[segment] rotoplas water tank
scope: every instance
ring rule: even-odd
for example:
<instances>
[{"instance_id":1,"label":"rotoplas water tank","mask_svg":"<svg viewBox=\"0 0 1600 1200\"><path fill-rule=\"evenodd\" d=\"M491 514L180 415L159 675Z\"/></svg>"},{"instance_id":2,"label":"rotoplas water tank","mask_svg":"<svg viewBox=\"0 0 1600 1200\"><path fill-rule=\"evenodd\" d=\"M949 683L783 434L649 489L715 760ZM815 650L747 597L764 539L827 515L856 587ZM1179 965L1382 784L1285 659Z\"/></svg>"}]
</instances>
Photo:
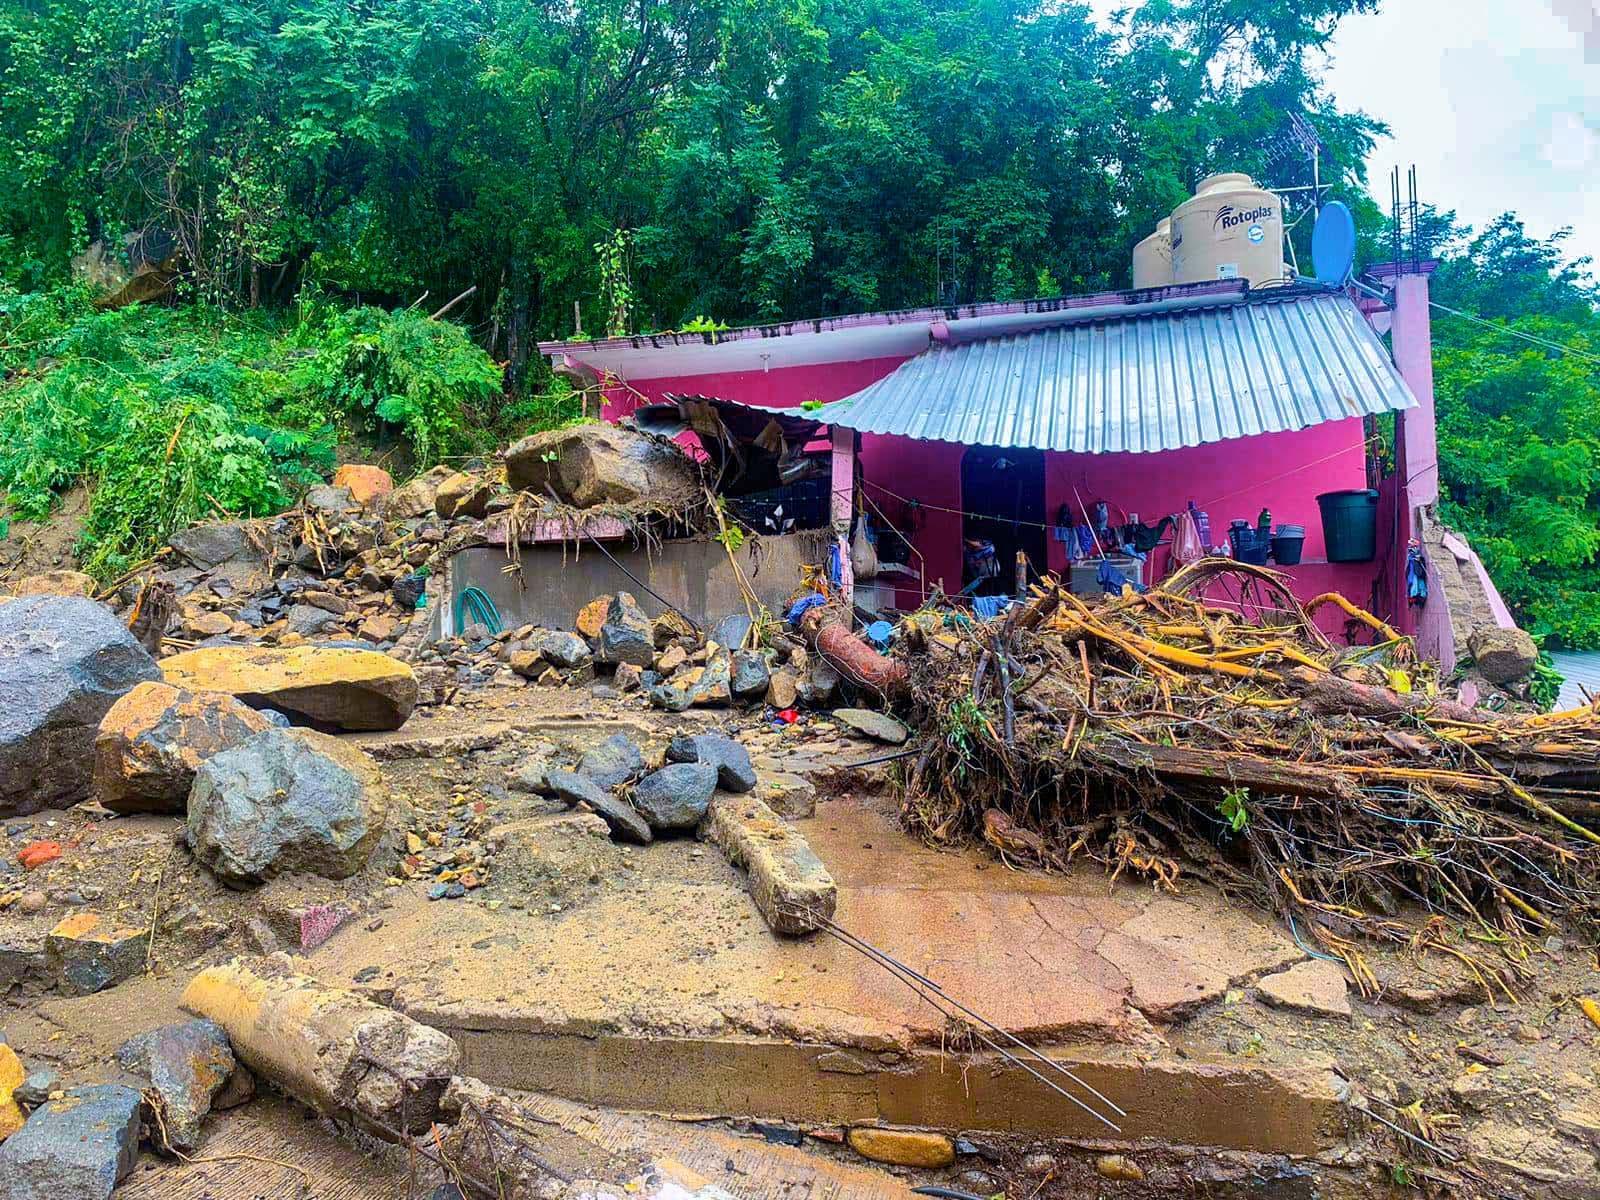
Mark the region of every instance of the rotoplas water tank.
<instances>
[{"instance_id":1,"label":"rotoplas water tank","mask_svg":"<svg viewBox=\"0 0 1600 1200\"><path fill-rule=\"evenodd\" d=\"M1138 243L1133 250L1132 271L1132 286L1136 289L1166 287L1173 283L1172 257L1170 239L1170 218L1163 218L1152 233Z\"/></svg>"},{"instance_id":2,"label":"rotoplas water tank","mask_svg":"<svg viewBox=\"0 0 1600 1200\"><path fill-rule=\"evenodd\" d=\"M1202 180L1194 197L1175 208L1171 218L1172 282L1180 284L1239 278L1246 279L1252 287L1270 286L1283 281L1283 213L1277 194L1257 187L1248 174L1223 172Z\"/></svg>"}]
</instances>

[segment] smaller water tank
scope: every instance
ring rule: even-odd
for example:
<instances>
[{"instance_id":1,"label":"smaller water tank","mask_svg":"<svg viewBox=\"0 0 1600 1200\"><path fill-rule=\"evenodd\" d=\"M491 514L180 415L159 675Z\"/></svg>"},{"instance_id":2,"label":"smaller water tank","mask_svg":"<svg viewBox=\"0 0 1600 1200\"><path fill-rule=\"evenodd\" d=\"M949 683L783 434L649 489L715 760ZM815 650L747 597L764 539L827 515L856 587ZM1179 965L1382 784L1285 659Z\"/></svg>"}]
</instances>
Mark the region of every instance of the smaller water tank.
<instances>
[{"instance_id":1,"label":"smaller water tank","mask_svg":"<svg viewBox=\"0 0 1600 1200\"><path fill-rule=\"evenodd\" d=\"M1245 279L1254 287L1274 285L1283 279L1283 214L1277 194L1258 188L1247 174L1224 173L1203 179L1194 197L1175 208L1171 218L1171 242L1173 282L1180 284L1237 278Z\"/></svg>"},{"instance_id":2,"label":"smaller water tank","mask_svg":"<svg viewBox=\"0 0 1600 1200\"><path fill-rule=\"evenodd\" d=\"M1132 259L1132 286L1136 289L1166 287L1173 283L1172 257L1170 238L1170 218L1163 218L1152 233L1134 247Z\"/></svg>"}]
</instances>

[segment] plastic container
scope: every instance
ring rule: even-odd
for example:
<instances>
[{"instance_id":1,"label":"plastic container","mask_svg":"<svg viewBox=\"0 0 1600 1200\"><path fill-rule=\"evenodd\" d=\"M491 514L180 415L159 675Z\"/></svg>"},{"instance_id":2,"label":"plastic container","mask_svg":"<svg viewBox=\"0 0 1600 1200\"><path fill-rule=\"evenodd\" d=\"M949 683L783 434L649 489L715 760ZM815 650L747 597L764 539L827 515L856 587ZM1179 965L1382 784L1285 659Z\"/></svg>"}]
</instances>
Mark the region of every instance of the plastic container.
<instances>
[{"instance_id":1,"label":"plastic container","mask_svg":"<svg viewBox=\"0 0 1600 1200\"><path fill-rule=\"evenodd\" d=\"M1304 526L1293 524L1280 524L1271 539L1271 550L1273 561L1282 566L1298 565L1301 561L1305 533Z\"/></svg>"},{"instance_id":2,"label":"plastic container","mask_svg":"<svg viewBox=\"0 0 1600 1200\"><path fill-rule=\"evenodd\" d=\"M1277 283L1282 279L1283 213L1277 194L1256 186L1249 175L1241 173L1221 173L1202 180L1195 196L1176 207L1170 217L1172 280L1177 285L1221 279L1245 279L1253 288Z\"/></svg>"},{"instance_id":3,"label":"plastic container","mask_svg":"<svg viewBox=\"0 0 1600 1200\"><path fill-rule=\"evenodd\" d=\"M1370 489L1336 491L1322 494L1317 497L1323 528L1328 562L1368 562L1376 558L1376 523L1378 492Z\"/></svg>"},{"instance_id":4,"label":"plastic container","mask_svg":"<svg viewBox=\"0 0 1600 1200\"><path fill-rule=\"evenodd\" d=\"M1253 565L1265 565L1271 550L1270 539L1262 536L1247 521L1236 520L1231 523L1229 537L1233 557L1236 561Z\"/></svg>"}]
</instances>

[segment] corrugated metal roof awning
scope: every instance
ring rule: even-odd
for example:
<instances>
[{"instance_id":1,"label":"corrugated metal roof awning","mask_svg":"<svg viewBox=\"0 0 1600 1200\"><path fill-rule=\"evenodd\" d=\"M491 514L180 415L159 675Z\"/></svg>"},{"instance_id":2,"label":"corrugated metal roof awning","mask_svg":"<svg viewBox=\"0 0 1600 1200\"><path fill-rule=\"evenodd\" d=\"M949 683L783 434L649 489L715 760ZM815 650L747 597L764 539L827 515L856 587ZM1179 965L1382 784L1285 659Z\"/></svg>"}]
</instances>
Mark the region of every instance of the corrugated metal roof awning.
<instances>
[{"instance_id":1,"label":"corrugated metal roof awning","mask_svg":"<svg viewBox=\"0 0 1600 1200\"><path fill-rule=\"evenodd\" d=\"M1305 427L1321 422L1411 408L1417 403L1396 371L1381 341L1347 296L1340 293L1299 293L1222 307L1139 314L1094 320L952 346L934 346L854 395L805 412L811 420L866 432L961 443L1087 453L1152 452Z\"/></svg>"}]
</instances>

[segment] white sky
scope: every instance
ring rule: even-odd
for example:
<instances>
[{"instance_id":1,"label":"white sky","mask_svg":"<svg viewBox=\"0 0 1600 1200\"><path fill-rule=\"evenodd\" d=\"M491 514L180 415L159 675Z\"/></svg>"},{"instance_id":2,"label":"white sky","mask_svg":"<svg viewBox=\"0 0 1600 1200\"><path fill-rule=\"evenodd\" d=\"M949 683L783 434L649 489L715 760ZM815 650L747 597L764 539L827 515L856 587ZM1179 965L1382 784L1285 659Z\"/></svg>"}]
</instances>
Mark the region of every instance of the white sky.
<instances>
[{"instance_id":1,"label":"white sky","mask_svg":"<svg viewBox=\"0 0 1600 1200\"><path fill-rule=\"evenodd\" d=\"M1480 228L1501 211L1517 211L1533 236L1544 237L1563 226L1573 226L1568 253L1600 258L1600 0L1385 0L1378 13L1347 18L1338 29L1325 80L1342 107L1360 109L1391 126L1392 136L1379 141L1369 162L1372 190L1386 212L1389 206L1388 171L1396 166L1417 165L1420 198ZM1128 0L1090 0L1100 15L1125 5Z\"/></svg>"}]
</instances>

